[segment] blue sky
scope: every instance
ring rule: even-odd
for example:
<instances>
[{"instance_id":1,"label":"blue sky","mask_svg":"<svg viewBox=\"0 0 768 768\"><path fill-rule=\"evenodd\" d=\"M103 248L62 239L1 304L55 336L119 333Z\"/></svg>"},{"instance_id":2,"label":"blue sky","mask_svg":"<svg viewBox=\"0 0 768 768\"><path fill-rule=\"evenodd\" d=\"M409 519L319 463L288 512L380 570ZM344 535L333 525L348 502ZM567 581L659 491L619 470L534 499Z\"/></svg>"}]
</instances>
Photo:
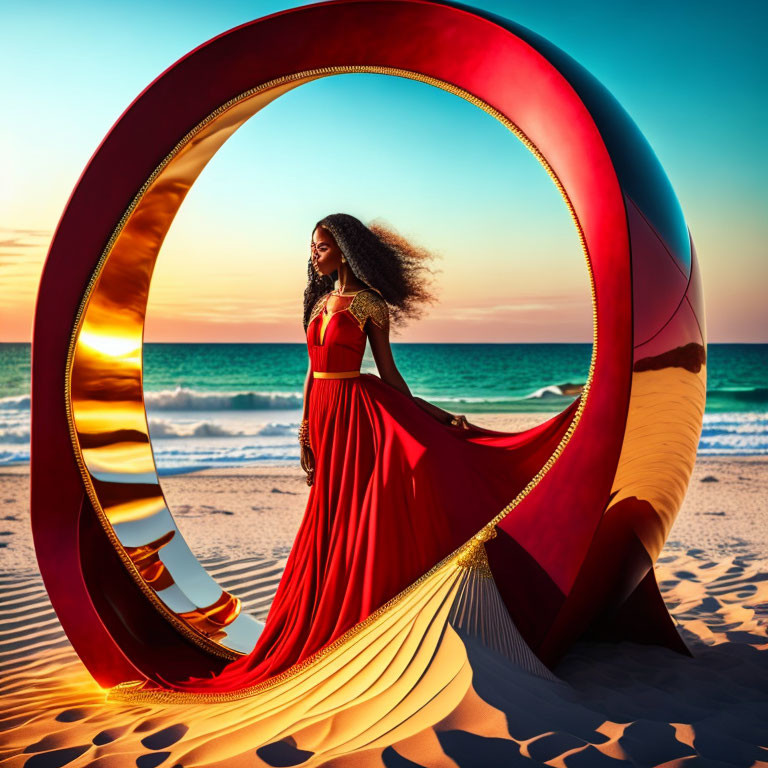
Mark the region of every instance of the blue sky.
<instances>
[{"instance_id":1,"label":"blue sky","mask_svg":"<svg viewBox=\"0 0 768 768\"><path fill-rule=\"evenodd\" d=\"M349 75L323 79L287 94L242 128L208 165L183 205L161 252L151 294L147 330L148 340L302 340L294 306L302 288L311 223L326 213L347 210L366 220L380 217L441 255L441 307L434 318L406 330L402 340L590 341L591 337L588 280L575 233L563 203L541 167L501 125L460 99L419 83L375 75ZM765 304L767 215L765 118L767 61L760 38L768 19L766 3L660 2L478 2L472 5L506 16L542 34L578 60L609 88L639 125L660 159L682 204L702 264L710 341L768 341ZM28 339L38 275L52 234L79 174L106 133L135 96L164 69L197 45L238 24L302 3L221 1L214 3L0 3L0 91L5 107L0 140L0 341ZM451 324L458 310L464 321Z\"/></svg>"}]
</instances>

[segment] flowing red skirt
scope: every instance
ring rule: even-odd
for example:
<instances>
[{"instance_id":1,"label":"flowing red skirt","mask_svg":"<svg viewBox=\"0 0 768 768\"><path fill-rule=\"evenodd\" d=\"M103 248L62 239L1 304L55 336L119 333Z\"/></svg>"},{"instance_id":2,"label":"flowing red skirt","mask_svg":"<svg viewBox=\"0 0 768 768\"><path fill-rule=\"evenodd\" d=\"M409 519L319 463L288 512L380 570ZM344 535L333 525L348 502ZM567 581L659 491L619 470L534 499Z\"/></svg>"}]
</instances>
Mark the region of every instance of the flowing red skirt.
<instances>
[{"instance_id":1,"label":"flowing red skirt","mask_svg":"<svg viewBox=\"0 0 768 768\"><path fill-rule=\"evenodd\" d=\"M531 480L554 450L578 406L578 400L558 416L525 433L508 433L443 425L421 408L414 400L370 373L356 378L314 379L309 402L310 439L315 460L315 476L303 517L262 633L252 652L229 665L214 678L172 684L177 690L226 691L251 686L283 671L327 645L408 586L481 529Z\"/></svg>"}]
</instances>

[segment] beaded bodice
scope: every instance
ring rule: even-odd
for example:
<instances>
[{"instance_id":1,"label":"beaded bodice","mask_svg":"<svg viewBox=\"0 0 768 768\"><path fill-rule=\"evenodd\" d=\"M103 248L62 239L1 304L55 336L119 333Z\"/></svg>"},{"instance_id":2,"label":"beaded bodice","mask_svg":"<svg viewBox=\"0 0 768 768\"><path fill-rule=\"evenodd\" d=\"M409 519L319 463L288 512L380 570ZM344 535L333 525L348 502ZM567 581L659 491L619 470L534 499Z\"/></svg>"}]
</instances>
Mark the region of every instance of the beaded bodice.
<instances>
[{"instance_id":1,"label":"beaded bodice","mask_svg":"<svg viewBox=\"0 0 768 768\"><path fill-rule=\"evenodd\" d=\"M329 310L328 303L331 293L325 294L315 304L311 312L307 328L307 343L313 371L342 371L359 370L365 350L366 340L365 326L368 319L380 328L389 329L389 311L385 300L373 290L364 289L354 294L350 302L343 308L333 311Z\"/></svg>"}]
</instances>

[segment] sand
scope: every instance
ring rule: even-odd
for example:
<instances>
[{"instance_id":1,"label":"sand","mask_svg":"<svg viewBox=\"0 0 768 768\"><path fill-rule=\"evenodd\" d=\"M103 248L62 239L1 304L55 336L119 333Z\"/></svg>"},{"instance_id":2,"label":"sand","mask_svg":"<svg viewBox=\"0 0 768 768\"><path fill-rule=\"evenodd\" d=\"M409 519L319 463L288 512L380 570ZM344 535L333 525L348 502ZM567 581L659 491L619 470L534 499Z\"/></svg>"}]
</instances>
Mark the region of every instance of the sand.
<instances>
[{"instance_id":1,"label":"sand","mask_svg":"<svg viewBox=\"0 0 768 768\"><path fill-rule=\"evenodd\" d=\"M308 490L299 467L263 467L208 470L162 478L162 487L178 525L193 551L200 557L279 557L287 554L304 511ZM666 543L665 552L701 549L713 557L744 554L768 560L768 459L757 457L704 457L697 460L685 500ZM0 573L27 575L37 572L28 514L29 482L28 467L0 468ZM211 521L216 525L216 537L210 537Z\"/></svg>"},{"instance_id":2,"label":"sand","mask_svg":"<svg viewBox=\"0 0 768 768\"><path fill-rule=\"evenodd\" d=\"M742 458L699 458L684 503L655 571L667 605L694 657L689 659L662 648L630 644L578 643L554 670L562 682L553 682L517 672L479 645L468 648L475 676L465 696L450 714L408 738L378 749L359 750L325 764L337 766L609 766L768 766L768 542L766 537L768 460L756 457ZM295 753L271 754L247 744L247 724L232 704L209 705L202 711L170 706L107 703L64 637L37 573L29 526L27 466L0 469L0 668L3 711L0 738L0 766L250 766L299 764ZM283 565L303 512L308 488L298 467L266 467L207 471L162 479L167 499L190 546L224 586L236 579L241 590L243 560L249 564L253 584ZM542 420L540 416L500 416L474 419L485 426L502 429ZM216 737L241 734L237 749L222 750ZM245 607L263 618L269 605L262 601Z\"/></svg>"}]
</instances>

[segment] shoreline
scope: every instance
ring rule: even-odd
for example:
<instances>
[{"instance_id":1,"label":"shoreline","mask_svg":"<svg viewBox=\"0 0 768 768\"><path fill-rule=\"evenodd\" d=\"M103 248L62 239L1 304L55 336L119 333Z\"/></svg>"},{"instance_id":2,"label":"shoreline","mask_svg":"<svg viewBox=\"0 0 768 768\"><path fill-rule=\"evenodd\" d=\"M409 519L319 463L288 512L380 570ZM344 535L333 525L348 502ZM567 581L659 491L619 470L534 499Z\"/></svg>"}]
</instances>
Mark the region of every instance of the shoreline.
<instances>
[{"instance_id":1,"label":"shoreline","mask_svg":"<svg viewBox=\"0 0 768 768\"><path fill-rule=\"evenodd\" d=\"M179 409L148 411L149 427L155 463L159 476L185 475L205 469L233 467L265 467L299 465L297 434L301 416L301 409L260 408L242 409L233 407L213 410ZM700 460L706 457L768 457L768 412L705 412L696 453ZM457 403L446 406L449 411L465 414L472 424L491 431L512 434L520 433L545 423L562 412L549 401L547 407L521 411L506 411L484 404L485 410L474 410L476 403ZM0 471L23 471L30 459L30 429L29 414L14 413L11 408L0 427Z\"/></svg>"},{"instance_id":2,"label":"shoreline","mask_svg":"<svg viewBox=\"0 0 768 768\"><path fill-rule=\"evenodd\" d=\"M220 467L161 477L163 493L182 534L197 557L283 557L288 553L304 512L309 489L299 465L272 466ZM697 548L713 558L745 554L768 560L768 539L764 532L768 509L764 490L768 485L768 456L704 456L697 459L685 497L661 554ZM32 574L38 571L29 521L29 464L0 468L0 575ZM216 524L216 538L211 537L211 524Z\"/></svg>"},{"instance_id":3,"label":"shoreline","mask_svg":"<svg viewBox=\"0 0 768 768\"><path fill-rule=\"evenodd\" d=\"M163 478L178 476L187 476L206 471L229 471L236 469L247 471L257 471L299 465L298 447L294 459L249 459L239 462L239 466L199 466L211 463L202 457L196 466L166 466L162 449L177 445L178 436L169 437L158 434L153 436L150 428L150 435L156 449L155 458L159 476ZM499 432L519 433L533 428L559 415L559 410L506 411L467 411L457 408L456 413L464 412L470 423L480 427ZM733 453L701 451L706 425L705 421L696 462L714 459L743 459L768 460L768 452L745 452ZM27 458L0 465L0 473L13 474L29 472L29 460ZM185 434L184 440L207 440L209 446L215 446L218 439L231 440L241 437L235 434L223 436L203 434L199 439ZM295 436L291 433L285 436L293 448ZM209 412L200 412L200 418L207 417ZM250 438L258 442L259 436L255 434ZM708 414L716 418L718 413ZM222 411L221 416L230 412Z\"/></svg>"},{"instance_id":4,"label":"shoreline","mask_svg":"<svg viewBox=\"0 0 768 768\"><path fill-rule=\"evenodd\" d=\"M196 469L186 469L174 470L168 474L160 473L160 477L175 477L181 475L188 476L209 473L213 475L223 473L230 474L234 473L243 474L259 471L260 469L277 471L298 468L298 459L294 460L274 460L254 461L238 466L219 466ZM726 462L730 461L747 463L752 462L759 464L768 462L768 454L698 454L696 460L694 468L704 462ZM21 461L8 464L0 464L0 478L4 475L30 475L30 461Z\"/></svg>"}]
</instances>

